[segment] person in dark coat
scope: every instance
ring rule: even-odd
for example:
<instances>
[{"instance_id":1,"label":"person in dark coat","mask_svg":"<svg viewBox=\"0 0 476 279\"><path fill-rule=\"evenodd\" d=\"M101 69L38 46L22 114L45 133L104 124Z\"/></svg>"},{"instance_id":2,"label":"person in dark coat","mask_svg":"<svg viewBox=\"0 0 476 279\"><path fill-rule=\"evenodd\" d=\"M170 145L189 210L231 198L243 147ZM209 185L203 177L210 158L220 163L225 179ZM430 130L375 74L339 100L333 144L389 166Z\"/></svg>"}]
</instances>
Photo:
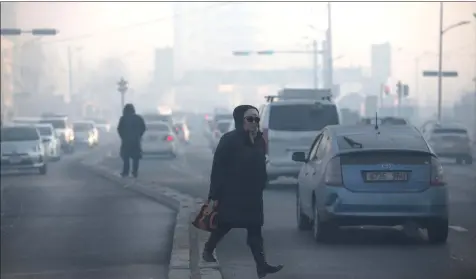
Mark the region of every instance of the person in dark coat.
<instances>
[{"instance_id":1,"label":"person in dark coat","mask_svg":"<svg viewBox=\"0 0 476 279\"><path fill-rule=\"evenodd\" d=\"M263 205L263 193L267 180L265 160L265 141L259 129L259 114L257 108L249 105L243 105L235 108L233 114L235 125L235 130L228 132L221 137L215 152L212 166L209 196L208 211L216 206L218 217L217 229L212 232L205 246L202 257L206 262L216 262L213 253L219 241L233 228L247 228L247 243L250 248L254 258L259 278L263 278L268 274L275 273L282 269L283 265L273 266L268 264L265 259L262 234L262 227L264 222Z\"/></svg>"},{"instance_id":2,"label":"person in dark coat","mask_svg":"<svg viewBox=\"0 0 476 279\"><path fill-rule=\"evenodd\" d=\"M130 161L132 158L132 173L134 177L138 177L139 161L142 156L141 143L141 139L146 130L145 122L141 116L136 114L134 106L131 104L126 104L123 110L123 114L120 119L118 125L117 130L121 140L120 154L123 161L123 169L121 175L124 177L128 176L130 171Z\"/></svg>"}]
</instances>

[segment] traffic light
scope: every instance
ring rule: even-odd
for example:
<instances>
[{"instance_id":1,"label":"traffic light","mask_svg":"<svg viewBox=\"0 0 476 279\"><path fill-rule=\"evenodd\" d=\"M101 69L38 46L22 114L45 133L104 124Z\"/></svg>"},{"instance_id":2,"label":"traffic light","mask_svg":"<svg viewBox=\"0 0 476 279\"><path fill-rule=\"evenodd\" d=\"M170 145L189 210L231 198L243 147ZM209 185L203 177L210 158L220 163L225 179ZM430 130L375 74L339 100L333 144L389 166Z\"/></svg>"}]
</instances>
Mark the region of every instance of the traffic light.
<instances>
[{"instance_id":1,"label":"traffic light","mask_svg":"<svg viewBox=\"0 0 476 279\"><path fill-rule=\"evenodd\" d=\"M0 35L4 36L21 35L22 33L22 29L14 28L1 28L0 31Z\"/></svg>"},{"instance_id":2,"label":"traffic light","mask_svg":"<svg viewBox=\"0 0 476 279\"><path fill-rule=\"evenodd\" d=\"M248 56L252 53L249 51L233 51L233 55L236 56Z\"/></svg>"},{"instance_id":3,"label":"traffic light","mask_svg":"<svg viewBox=\"0 0 476 279\"><path fill-rule=\"evenodd\" d=\"M46 36L49 35L53 36L57 34L59 32L55 29L49 28L41 28L39 29L32 29L31 34L34 35Z\"/></svg>"},{"instance_id":4,"label":"traffic light","mask_svg":"<svg viewBox=\"0 0 476 279\"><path fill-rule=\"evenodd\" d=\"M273 55L274 53L274 51L272 50L265 50L261 51L258 51L257 54L260 55Z\"/></svg>"},{"instance_id":5,"label":"traffic light","mask_svg":"<svg viewBox=\"0 0 476 279\"><path fill-rule=\"evenodd\" d=\"M398 96L402 96L402 91L403 87L402 89L403 86L401 82L399 81L396 85L397 90L397 94Z\"/></svg>"},{"instance_id":6,"label":"traffic light","mask_svg":"<svg viewBox=\"0 0 476 279\"><path fill-rule=\"evenodd\" d=\"M409 95L409 86L405 84L403 87L403 96L408 97Z\"/></svg>"}]
</instances>

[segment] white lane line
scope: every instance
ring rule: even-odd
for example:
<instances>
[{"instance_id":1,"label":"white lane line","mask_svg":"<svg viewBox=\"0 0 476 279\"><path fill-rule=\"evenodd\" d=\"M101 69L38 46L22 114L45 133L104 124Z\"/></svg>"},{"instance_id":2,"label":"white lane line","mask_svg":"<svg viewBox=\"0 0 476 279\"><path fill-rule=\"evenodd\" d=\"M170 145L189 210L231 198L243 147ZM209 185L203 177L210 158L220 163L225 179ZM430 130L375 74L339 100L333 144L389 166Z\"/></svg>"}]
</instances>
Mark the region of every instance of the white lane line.
<instances>
[{"instance_id":1,"label":"white lane line","mask_svg":"<svg viewBox=\"0 0 476 279\"><path fill-rule=\"evenodd\" d=\"M449 228L455 231L460 232L468 232L468 229L465 228L460 226L449 226Z\"/></svg>"}]
</instances>

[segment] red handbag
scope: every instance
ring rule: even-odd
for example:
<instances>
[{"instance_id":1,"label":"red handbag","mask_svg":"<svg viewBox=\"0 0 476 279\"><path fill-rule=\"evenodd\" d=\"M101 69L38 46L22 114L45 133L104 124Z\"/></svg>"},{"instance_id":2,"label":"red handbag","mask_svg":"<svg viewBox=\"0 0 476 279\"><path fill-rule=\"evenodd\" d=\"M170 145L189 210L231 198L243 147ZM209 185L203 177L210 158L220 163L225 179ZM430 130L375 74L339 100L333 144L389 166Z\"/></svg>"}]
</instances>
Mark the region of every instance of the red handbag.
<instances>
[{"instance_id":1,"label":"red handbag","mask_svg":"<svg viewBox=\"0 0 476 279\"><path fill-rule=\"evenodd\" d=\"M211 232L217 228L217 218L216 218L218 214L216 210L218 202L215 202L214 206L211 212L208 214L205 212L208 207L208 203L204 204L201 208L194 221L192 222L193 226L201 230L208 231L206 232Z\"/></svg>"}]
</instances>

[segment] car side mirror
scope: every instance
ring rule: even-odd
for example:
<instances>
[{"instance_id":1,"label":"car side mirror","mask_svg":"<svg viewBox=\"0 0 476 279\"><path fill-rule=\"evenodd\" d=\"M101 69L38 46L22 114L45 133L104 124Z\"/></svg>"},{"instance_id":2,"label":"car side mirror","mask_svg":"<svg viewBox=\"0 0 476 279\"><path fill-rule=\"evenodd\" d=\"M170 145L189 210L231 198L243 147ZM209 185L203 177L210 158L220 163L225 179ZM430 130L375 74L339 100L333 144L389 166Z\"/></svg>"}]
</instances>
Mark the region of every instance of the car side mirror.
<instances>
[{"instance_id":1,"label":"car side mirror","mask_svg":"<svg viewBox=\"0 0 476 279\"><path fill-rule=\"evenodd\" d=\"M292 155L292 160L296 162L305 162L303 163L307 162L306 156L304 152L294 152Z\"/></svg>"}]
</instances>

